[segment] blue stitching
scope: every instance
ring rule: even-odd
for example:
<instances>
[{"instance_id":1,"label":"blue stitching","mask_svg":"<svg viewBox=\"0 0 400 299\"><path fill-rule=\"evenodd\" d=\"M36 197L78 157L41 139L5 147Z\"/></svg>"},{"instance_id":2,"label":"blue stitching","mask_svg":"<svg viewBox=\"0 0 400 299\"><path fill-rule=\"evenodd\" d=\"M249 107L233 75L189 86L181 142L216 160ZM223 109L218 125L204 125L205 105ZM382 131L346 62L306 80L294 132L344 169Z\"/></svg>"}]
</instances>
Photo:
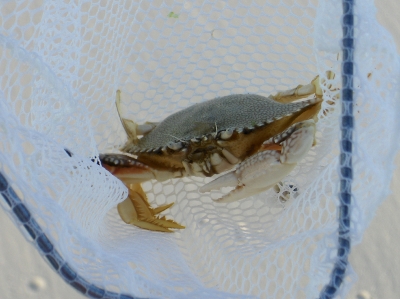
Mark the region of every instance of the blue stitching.
<instances>
[{"instance_id":1,"label":"blue stitching","mask_svg":"<svg viewBox=\"0 0 400 299\"><path fill-rule=\"evenodd\" d=\"M25 228L29 235L33 240L37 249L49 262L52 267L62 279L78 291L89 298L104 299L140 299L140 298L125 294L120 294L106 290L90 283L75 272L67 262L65 262L41 228L31 215L27 207L22 202L8 182L4 175L0 171L0 193L9 207L11 208L13 218Z\"/></svg>"},{"instance_id":2,"label":"blue stitching","mask_svg":"<svg viewBox=\"0 0 400 299\"><path fill-rule=\"evenodd\" d=\"M353 13L354 7L354 0L343 0L343 14L342 23L343 33L342 48L343 52L342 75L342 82L343 86L342 93L342 114L341 135L340 174L341 174L339 199L340 203L338 221L339 222L337 258L332 271L330 281L322 290L319 298L324 299L335 298L345 277L351 245L350 231L351 211L351 185L353 177L352 160L352 138L354 125L353 108L353 99L354 41L354 17Z\"/></svg>"}]
</instances>

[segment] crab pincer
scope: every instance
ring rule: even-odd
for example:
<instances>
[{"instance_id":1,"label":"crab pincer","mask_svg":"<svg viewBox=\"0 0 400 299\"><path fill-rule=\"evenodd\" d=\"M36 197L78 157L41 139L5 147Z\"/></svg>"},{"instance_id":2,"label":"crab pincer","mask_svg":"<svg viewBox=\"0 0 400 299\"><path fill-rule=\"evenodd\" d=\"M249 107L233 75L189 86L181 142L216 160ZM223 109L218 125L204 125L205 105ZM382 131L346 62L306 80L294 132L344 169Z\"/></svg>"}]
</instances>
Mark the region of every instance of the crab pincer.
<instances>
[{"instance_id":1,"label":"crab pincer","mask_svg":"<svg viewBox=\"0 0 400 299\"><path fill-rule=\"evenodd\" d=\"M164 231L184 227L171 220L158 216L160 212L170 207L169 205L152 209L139 183L151 180L164 181L170 179L192 176L201 177L212 177L219 174L224 175L200 188L199 192L207 192L227 186L236 188L218 200L220 202L230 202L263 192L283 180L306 155L315 143L315 137L317 117L320 110L323 95L319 77L315 77L308 85L300 85L292 89L266 97L253 94L236 94L218 98L194 105L170 115L161 122L150 122L140 125L131 120L122 117L120 109L120 92L117 93L117 110L122 123L128 137L127 141L118 154L103 154L99 156L104 167L127 185L130 191L128 199L118 207L119 214L125 222L145 229Z\"/></svg>"}]
</instances>

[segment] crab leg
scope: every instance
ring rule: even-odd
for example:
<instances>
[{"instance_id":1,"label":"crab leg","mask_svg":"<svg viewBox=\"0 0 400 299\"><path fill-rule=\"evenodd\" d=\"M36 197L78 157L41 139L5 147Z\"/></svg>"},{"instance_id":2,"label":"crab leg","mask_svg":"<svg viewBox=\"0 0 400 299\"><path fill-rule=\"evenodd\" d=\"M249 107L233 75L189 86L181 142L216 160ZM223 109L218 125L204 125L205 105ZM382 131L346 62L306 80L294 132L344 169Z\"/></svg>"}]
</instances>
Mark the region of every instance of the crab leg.
<instances>
[{"instance_id":1,"label":"crab leg","mask_svg":"<svg viewBox=\"0 0 400 299\"><path fill-rule=\"evenodd\" d=\"M161 181L172 177L174 173L165 171L158 171L147 166L126 155L116 154L99 155L102 162L102 166L119 179L129 188L129 195L123 202L119 203L117 207L119 215L125 223L134 225L141 228L154 231L173 232L169 229L181 229L185 227L172 220L166 219L165 216L161 217L156 215L171 207L173 203L155 208L151 207L145 194L140 184L142 182L154 179ZM177 176L180 173L175 173Z\"/></svg>"},{"instance_id":2,"label":"crab leg","mask_svg":"<svg viewBox=\"0 0 400 299\"><path fill-rule=\"evenodd\" d=\"M99 156L102 163L102 166L106 169L112 174L117 177L127 185L132 184L139 183L154 179L161 182L173 178L182 177L182 172L180 171L173 172L169 171L157 170L146 165L138 161L134 158L127 155L119 154L102 154Z\"/></svg>"},{"instance_id":3,"label":"crab leg","mask_svg":"<svg viewBox=\"0 0 400 299\"><path fill-rule=\"evenodd\" d=\"M272 187L288 175L294 168L297 164L282 164L280 161L280 153L277 151L272 151L268 150L266 151L260 152L240 164L236 170L228 173L207 184L200 188L200 192L205 192L224 187L234 187L236 188L226 195L216 200L217 202L224 203L236 201L262 192Z\"/></svg>"},{"instance_id":4,"label":"crab leg","mask_svg":"<svg viewBox=\"0 0 400 299\"><path fill-rule=\"evenodd\" d=\"M117 89L116 96L116 102L115 102L119 118L129 139L132 140L138 140L137 136L145 135L152 131L158 124L159 123L153 122L147 122L144 124L140 125L136 123L129 119L123 118L122 119L121 112L121 106L120 108L121 102L121 95L120 97L121 91Z\"/></svg>"},{"instance_id":5,"label":"crab leg","mask_svg":"<svg viewBox=\"0 0 400 299\"><path fill-rule=\"evenodd\" d=\"M127 199L120 203L117 207L119 215L125 223L134 225L141 228L154 231L171 232L170 228L179 229L183 229L185 227L172 220L166 219L165 216L161 217L155 216L163 211L171 207L173 203L158 207L159 208L152 209L149 204L146 196L140 184L131 184L128 186L129 190L129 195Z\"/></svg>"},{"instance_id":6,"label":"crab leg","mask_svg":"<svg viewBox=\"0 0 400 299\"><path fill-rule=\"evenodd\" d=\"M322 97L323 93L322 89L320 85L320 76L316 76L310 83L306 85L300 85L295 88L285 91L279 92L275 95L270 97L277 101L283 103L289 103L311 95L313 94L317 97ZM331 71L327 71L327 79L333 79L336 75Z\"/></svg>"},{"instance_id":7,"label":"crab leg","mask_svg":"<svg viewBox=\"0 0 400 299\"><path fill-rule=\"evenodd\" d=\"M200 188L200 192L206 192L224 187L236 187L231 192L216 200L218 202L230 202L254 195L267 190L284 179L307 154L314 142L315 128L315 124L313 120L308 120L296 124L292 133L281 142L282 150L265 150L257 153L239 164L236 170L227 173Z\"/></svg>"}]
</instances>

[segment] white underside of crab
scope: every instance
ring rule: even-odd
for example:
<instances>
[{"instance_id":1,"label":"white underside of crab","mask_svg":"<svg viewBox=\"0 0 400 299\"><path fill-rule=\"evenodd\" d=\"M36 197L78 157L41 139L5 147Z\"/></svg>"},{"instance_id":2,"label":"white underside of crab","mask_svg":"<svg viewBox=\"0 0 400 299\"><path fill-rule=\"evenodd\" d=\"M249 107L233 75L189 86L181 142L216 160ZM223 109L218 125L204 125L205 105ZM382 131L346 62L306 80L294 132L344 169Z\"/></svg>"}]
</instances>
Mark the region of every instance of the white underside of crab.
<instances>
[{"instance_id":1,"label":"white underside of crab","mask_svg":"<svg viewBox=\"0 0 400 299\"><path fill-rule=\"evenodd\" d=\"M271 188L285 178L308 153L314 143L315 135L315 124L313 120L309 120L296 124L294 130L287 139L282 142L282 150L267 150L259 152L239 164L236 169L223 175L203 186L198 190L201 192L207 192L225 187L236 187L231 192L214 201L224 203L236 201L253 195L258 194Z\"/></svg>"}]
</instances>

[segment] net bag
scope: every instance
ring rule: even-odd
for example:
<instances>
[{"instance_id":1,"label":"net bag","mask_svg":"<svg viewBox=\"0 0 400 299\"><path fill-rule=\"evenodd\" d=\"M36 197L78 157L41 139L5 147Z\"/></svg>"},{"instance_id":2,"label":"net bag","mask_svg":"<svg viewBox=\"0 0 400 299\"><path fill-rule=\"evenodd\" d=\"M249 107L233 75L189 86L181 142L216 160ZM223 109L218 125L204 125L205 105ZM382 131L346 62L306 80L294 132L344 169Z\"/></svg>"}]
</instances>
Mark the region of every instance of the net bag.
<instances>
[{"instance_id":1,"label":"net bag","mask_svg":"<svg viewBox=\"0 0 400 299\"><path fill-rule=\"evenodd\" d=\"M0 190L3 197L3 207L52 267L75 288L92 298L316 298L329 279L336 257L340 181L344 174L339 172L340 150L342 35L342 5L337 1L263 1L103 1L83 2L55 1L2 1L0 11ZM316 145L277 188L228 204L215 203L209 193L198 193L206 179L190 177L159 182L152 180L142 184L151 205L158 206L174 202L173 207L161 213L187 227L169 234L145 230L124 223L118 215L117 205L127 197L127 187L100 165L99 153L117 152L127 139L115 107L115 92L121 90L123 116L141 124L147 121L158 122L175 112L194 104L231 94L257 94L266 96L310 82L317 74L323 91L323 104L318 115ZM376 209L389 192L394 156L399 147L395 134L398 130L399 61L391 36L376 22L373 1L363 1L354 7L354 106L352 214L350 225L352 244L359 242ZM349 268L338 297L344 298L356 275Z\"/></svg>"}]
</instances>

